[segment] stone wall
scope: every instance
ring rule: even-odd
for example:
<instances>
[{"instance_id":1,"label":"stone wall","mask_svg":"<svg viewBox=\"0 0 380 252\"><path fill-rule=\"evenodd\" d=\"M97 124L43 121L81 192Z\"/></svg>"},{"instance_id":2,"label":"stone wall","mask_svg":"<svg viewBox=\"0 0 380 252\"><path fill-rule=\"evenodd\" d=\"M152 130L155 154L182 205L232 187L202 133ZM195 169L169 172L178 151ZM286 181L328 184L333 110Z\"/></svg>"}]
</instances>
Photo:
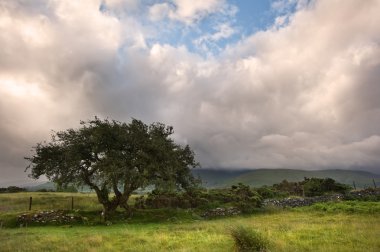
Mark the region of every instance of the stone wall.
<instances>
[{"instance_id":1,"label":"stone wall","mask_svg":"<svg viewBox=\"0 0 380 252\"><path fill-rule=\"evenodd\" d=\"M211 209L202 214L201 216L207 218L217 217L224 216L232 216L240 214L241 212L238 208L234 207L230 207L228 208L219 208Z\"/></svg>"},{"instance_id":2,"label":"stone wall","mask_svg":"<svg viewBox=\"0 0 380 252\"><path fill-rule=\"evenodd\" d=\"M336 201L345 200L365 200L369 199L374 200L380 200L380 189L373 189L369 188L364 190L358 191L353 191L346 194L345 195L341 194L336 194L321 196L302 198L296 198L274 199L267 199L263 201L263 206L288 207L295 207L308 206L320 202Z\"/></svg>"},{"instance_id":3,"label":"stone wall","mask_svg":"<svg viewBox=\"0 0 380 252\"><path fill-rule=\"evenodd\" d=\"M333 194L335 195L321 196L312 197L304 198L295 198L275 199L268 199L264 200L263 205L263 206L267 206L284 207L282 208L289 207L295 207L308 206L319 202L336 201L341 200L344 198L342 194Z\"/></svg>"}]
</instances>

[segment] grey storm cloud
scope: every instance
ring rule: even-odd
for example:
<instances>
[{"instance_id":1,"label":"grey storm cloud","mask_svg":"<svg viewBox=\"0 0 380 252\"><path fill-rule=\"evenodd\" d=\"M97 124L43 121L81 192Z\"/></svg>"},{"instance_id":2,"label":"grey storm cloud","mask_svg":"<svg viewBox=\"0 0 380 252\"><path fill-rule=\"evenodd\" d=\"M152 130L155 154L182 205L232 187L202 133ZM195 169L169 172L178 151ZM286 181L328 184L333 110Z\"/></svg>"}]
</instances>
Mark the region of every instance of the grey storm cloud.
<instances>
[{"instance_id":1,"label":"grey storm cloud","mask_svg":"<svg viewBox=\"0 0 380 252\"><path fill-rule=\"evenodd\" d=\"M0 172L0 182L25 178L23 157L30 155L30 149L35 143L49 139L50 131L79 126L79 120L89 119L96 115L126 121L133 117L149 122L160 121L174 126L176 141L192 146L203 167L238 168L292 168L309 169L340 168L349 169L358 168L376 171L380 169L380 17L380 1L313 1L300 7L296 11L277 18L273 26L227 46L218 56L205 57L182 46L156 43L148 45L147 40L159 35L150 24L140 21L136 14L141 7L139 1L126 0L102 1L41 1L0 1ZM209 1L208 5L195 5L186 13L186 1L174 1L182 12L175 13L160 6L153 7L155 18L167 16L185 26L209 13L225 8L225 1ZM135 13L131 14L121 7L129 5ZM108 4L109 11L100 11L101 4Z\"/></svg>"}]
</instances>

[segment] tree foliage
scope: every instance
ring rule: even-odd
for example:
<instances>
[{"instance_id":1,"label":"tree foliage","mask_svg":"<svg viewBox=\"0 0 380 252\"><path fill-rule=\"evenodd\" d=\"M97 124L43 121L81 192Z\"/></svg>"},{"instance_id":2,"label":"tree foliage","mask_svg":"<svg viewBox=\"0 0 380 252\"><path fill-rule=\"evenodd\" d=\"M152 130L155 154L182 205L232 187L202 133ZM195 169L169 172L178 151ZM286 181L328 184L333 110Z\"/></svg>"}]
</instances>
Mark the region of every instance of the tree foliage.
<instances>
[{"instance_id":1,"label":"tree foliage","mask_svg":"<svg viewBox=\"0 0 380 252\"><path fill-rule=\"evenodd\" d=\"M148 125L139 120L134 119L129 123L123 123L112 120L103 120L96 118L86 122L81 122L80 129L70 129L54 133L50 142L38 143L34 148L34 155L26 158L31 164L26 168L31 170L31 178L38 178L42 175L62 186L74 184L78 186L84 185L88 186L96 192L99 202L103 205L105 214L111 213L119 206L128 210L128 198L137 189L150 185L167 190L186 190L197 185L196 181L189 170L199 165L195 161L193 150L188 146L183 147L175 143L170 137L173 133L173 128L160 123L155 123ZM109 196L111 191L114 195L111 199Z\"/></svg>"}]
</instances>

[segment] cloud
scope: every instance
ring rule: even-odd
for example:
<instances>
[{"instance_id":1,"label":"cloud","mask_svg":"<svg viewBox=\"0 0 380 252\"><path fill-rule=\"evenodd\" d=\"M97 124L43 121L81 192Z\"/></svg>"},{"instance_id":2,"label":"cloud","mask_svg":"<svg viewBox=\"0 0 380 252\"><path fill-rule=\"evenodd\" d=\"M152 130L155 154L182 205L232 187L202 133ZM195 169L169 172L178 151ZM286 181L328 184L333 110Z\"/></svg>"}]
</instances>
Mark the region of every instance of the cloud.
<instances>
[{"instance_id":1,"label":"cloud","mask_svg":"<svg viewBox=\"0 0 380 252\"><path fill-rule=\"evenodd\" d=\"M297 155L295 146L281 138L287 149L280 148L275 141L264 153L260 147L255 145L251 148L252 154L249 154L248 144L242 144L243 148L240 152L252 158L245 165L265 166L278 167L286 166L291 167L351 167L368 166L377 167L374 161L379 153L372 152L371 157L358 159L356 154L359 150L347 147L357 142L368 143L366 139L376 139L380 132L372 127L379 121L379 104L376 98L379 94L379 88L374 80L380 77L378 73L379 67L378 55L379 51L379 30L376 25L378 19L375 14L375 10L379 10L379 4L360 4L353 1L341 8L340 14L336 15L337 2L319 1L310 9L304 9L295 13L286 27L273 29L253 35L226 53L226 58L235 58L236 66L233 70L239 70L241 76L234 87L225 92L227 103L218 104L218 108L239 106L240 112L236 119L249 115L254 117L252 131L260 132L261 137L280 135L292 139L299 133L305 133L309 136L301 146L310 151L307 142L319 142L313 153ZM256 142L257 138L250 138L248 142ZM258 162L265 155L269 156L262 162ZM364 59L357 64L355 58ZM239 96L238 106L232 102L237 101ZM296 161L296 156L303 157Z\"/></svg>"},{"instance_id":2,"label":"cloud","mask_svg":"<svg viewBox=\"0 0 380 252\"><path fill-rule=\"evenodd\" d=\"M151 6L149 10L150 18L155 21L161 20L166 17L172 20L175 20L183 23L187 25L191 25L196 22L211 14L219 12L225 12L227 7L225 0L173 0L169 2L158 3Z\"/></svg>"},{"instance_id":3,"label":"cloud","mask_svg":"<svg viewBox=\"0 0 380 252\"><path fill-rule=\"evenodd\" d=\"M193 43L200 49L207 53L211 54L210 51L210 47L219 49L218 50L218 52L222 50L217 44L218 41L229 38L230 37L236 33L236 29L231 26L231 24L227 23L220 23L215 28L214 26L215 32L211 34L210 33L203 35L200 37L194 40Z\"/></svg>"},{"instance_id":4,"label":"cloud","mask_svg":"<svg viewBox=\"0 0 380 252\"><path fill-rule=\"evenodd\" d=\"M103 3L107 5L108 7L113 8L124 8L133 9L137 9L140 3L140 1L138 0L105 0Z\"/></svg>"},{"instance_id":5,"label":"cloud","mask_svg":"<svg viewBox=\"0 0 380 252\"><path fill-rule=\"evenodd\" d=\"M195 151L203 167L296 168L308 169L327 168L361 168L377 171L380 164L380 85L380 31L378 27L380 6L378 1L347 1L342 6L340 1L323 0L309 3L286 16L287 21L244 38L237 43L228 45L225 51L211 57L205 57L199 52L192 52L184 45L170 45L151 40L160 35L160 31L152 31L152 25L127 12L122 15L113 11L101 11L102 1L50 1L48 5L42 0L31 3L23 1L0 2L0 100L0 169L7 179L23 177L24 158L35 143L49 139L50 131L79 126L79 120L88 119L95 115L126 121L132 116L148 122L160 121L174 126L176 140L181 143L188 143ZM211 1L203 5L195 3L190 9L186 9L187 1L173 1L151 6L149 11L153 20L159 20L165 16L186 25L195 23L206 15L211 15L226 2ZM231 36L233 27L228 24L218 26L215 33L204 34L205 41L216 41ZM110 8L116 8L125 2L107 2Z\"/></svg>"},{"instance_id":6,"label":"cloud","mask_svg":"<svg viewBox=\"0 0 380 252\"><path fill-rule=\"evenodd\" d=\"M224 1L222 0L206 0L208 1L200 0L174 0L173 3L175 4L176 8L175 12L170 13L170 18L177 19L188 24L193 22L198 19L200 19L204 16L217 11L220 8Z\"/></svg>"},{"instance_id":7,"label":"cloud","mask_svg":"<svg viewBox=\"0 0 380 252\"><path fill-rule=\"evenodd\" d=\"M176 77L188 84L183 86L193 89L184 91L183 95L172 103L173 109L169 109L172 122L182 118L177 124L186 139L199 150L202 162L205 166L242 167L334 168L352 168L365 167L375 170L379 162L378 142L379 130L375 128L380 119L378 97L380 93L375 80L379 80L379 33L375 11L380 9L378 5L351 3L341 9L341 15L336 15L337 2L322 2L301 10L291 16L289 24L284 27L275 27L247 38L227 51L223 58L216 61L192 62L185 75ZM176 64L165 70L165 74L174 73ZM191 104L178 107L178 103L191 99ZM208 75L198 75L202 71Z\"/></svg>"},{"instance_id":8,"label":"cloud","mask_svg":"<svg viewBox=\"0 0 380 252\"><path fill-rule=\"evenodd\" d=\"M163 19L168 16L171 9L170 5L167 3L159 3L154 5L149 8L149 15L150 19L154 21L158 21Z\"/></svg>"}]
</instances>

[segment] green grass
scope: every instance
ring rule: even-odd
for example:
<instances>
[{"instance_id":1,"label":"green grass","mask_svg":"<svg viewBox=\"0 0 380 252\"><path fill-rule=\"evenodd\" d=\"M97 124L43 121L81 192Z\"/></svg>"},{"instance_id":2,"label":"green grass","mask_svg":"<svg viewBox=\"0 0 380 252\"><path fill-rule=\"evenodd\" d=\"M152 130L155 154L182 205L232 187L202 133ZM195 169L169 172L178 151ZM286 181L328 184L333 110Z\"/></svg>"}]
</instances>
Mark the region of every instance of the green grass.
<instances>
[{"instance_id":1,"label":"green grass","mask_svg":"<svg viewBox=\"0 0 380 252\"><path fill-rule=\"evenodd\" d=\"M29 198L32 197L32 210L62 209L71 209L71 198L74 197L74 208L84 210L101 210L101 206L98 202L95 193L67 193L45 192L23 192L21 193L8 193L0 194L0 213L3 212L26 211L29 207Z\"/></svg>"},{"instance_id":2,"label":"green grass","mask_svg":"<svg viewBox=\"0 0 380 252\"><path fill-rule=\"evenodd\" d=\"M351 214L355 213L380 215L380 203L378 202L355 201L344 201L342 202L334 202L318 203L311 205L313 206L306 207L294 208L294 211L321 211L331 213L346 213Z\"/></svg>"},{"instance_id":3,"label":"green grass","mask_svg":"<svg viewBox=\"0 0 380 252\"><path fill-rule=\"evenodd\" d=\"M269 251L380 251L380 202L354 202L323 203L301 208L280 210L274 210L250 215L210 220L199 220L199 216L190 211L170 209L156 210L145 210L136 212L132 219L122 219L110 226L102 225L90 225L78 224L71 227L67 225L59 226L44 226L21 228L0 228L0 251L233 251L235 247L234 241L230 231L237 226L258 231L269 240ZM23 199L25 195L0 195L0 205L3 206L4 198L13 198L16 206L17 199ZM10 219L14 218L19 211L0 211L0 220L6 216ZM71 195L50 194L49 197L64 198ZM42 193L41 197L48 195ZM39 198L33 193L33 197Z\"/></svg>"},{"instance_id":4,"label":"green grass","mask_svg":"<svg viewBox=\"0 0 380 252\"><path fill-rule=\"evenodd\" d=\"M259 252L261 251L265 251L268 249L268 245L269 243L266 237L264 236L258 231L257 230L241 226L237 226L239 227L234 227L231 231L231 236L233 237L235 245L235 249L238 251L243 252L248 252L255 251Z\"/></svg>"}]
</instances>

